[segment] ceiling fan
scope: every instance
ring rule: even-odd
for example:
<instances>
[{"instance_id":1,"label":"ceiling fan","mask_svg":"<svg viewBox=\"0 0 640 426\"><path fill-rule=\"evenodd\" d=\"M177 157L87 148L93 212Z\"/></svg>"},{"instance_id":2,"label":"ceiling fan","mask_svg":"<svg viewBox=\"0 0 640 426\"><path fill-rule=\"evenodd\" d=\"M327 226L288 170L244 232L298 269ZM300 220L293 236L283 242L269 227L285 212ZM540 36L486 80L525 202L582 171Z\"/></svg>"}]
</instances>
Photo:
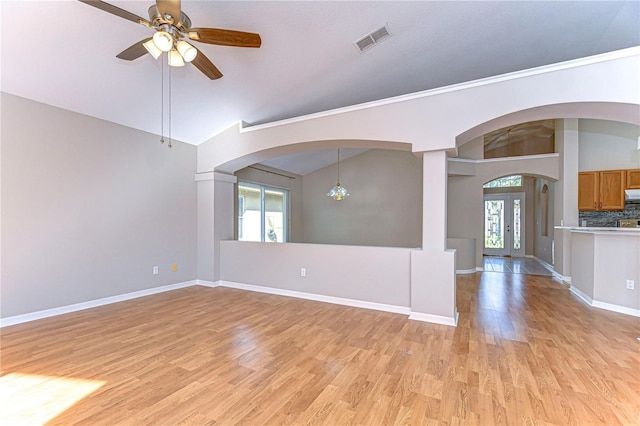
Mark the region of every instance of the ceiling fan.
<instances>
[{"instance_id":1,"label":"ceiling fan","mask_svg":"<svg viewBox=\"0 0 640 426\"><path fill-rule=\"evenodd\" d=\"M223 76L216 66L199 50L194 46L188 43L185 39L216 45L259 48L261 44L260 34L232 30L209 28L192 28L190 18L181 9L181 0L156 0L156 4L151 6L148 11L149 20L143 18L103 1L95 0L78 0L84 3L155 30L153 36L137 42L117 55L118 58L131 61L149 53L156 59L166 51L168 55L168 62L170 66L183 66L186 62L190 62L210 79L217 79Z\"/></svg>"}]
</instances>

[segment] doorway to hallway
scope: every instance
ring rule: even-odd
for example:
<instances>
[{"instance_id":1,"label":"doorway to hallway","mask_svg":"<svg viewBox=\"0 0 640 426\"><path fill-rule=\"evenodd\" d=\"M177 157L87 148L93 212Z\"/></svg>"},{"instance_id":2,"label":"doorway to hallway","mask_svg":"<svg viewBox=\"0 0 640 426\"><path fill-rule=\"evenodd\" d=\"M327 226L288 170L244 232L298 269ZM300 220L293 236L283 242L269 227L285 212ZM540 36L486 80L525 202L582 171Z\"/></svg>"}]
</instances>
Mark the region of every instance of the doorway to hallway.
<instances>
[{"instance_id":1,"label":"doorway to hallway","mask_svg":"<svg viewBox=\"0 0 640 426\"><path fill-rule=\"evenodd\" d=\"M484 235L483 254L490 256L500 256L525 257L525 233L523 232L525 220L525 192L512 193L484 194Z\"/></svg>"}]
</instances>

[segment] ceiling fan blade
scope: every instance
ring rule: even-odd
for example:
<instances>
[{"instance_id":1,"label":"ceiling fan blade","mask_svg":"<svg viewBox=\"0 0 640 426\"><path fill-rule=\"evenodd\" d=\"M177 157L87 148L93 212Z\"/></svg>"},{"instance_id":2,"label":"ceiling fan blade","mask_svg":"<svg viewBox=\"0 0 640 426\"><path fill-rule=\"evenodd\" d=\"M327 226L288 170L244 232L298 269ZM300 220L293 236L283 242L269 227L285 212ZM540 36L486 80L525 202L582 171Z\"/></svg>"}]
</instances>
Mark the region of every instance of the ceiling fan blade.
<instances>
[{"instance_id":1,"label":"ceiling fan blade","mask_svg":"<svg viewBox=\"0 0 640 426\"><path fill-rule=\"evenodd\" d=\"M190 28L188 31L188 35L191 40L217 45L241 47L250 47L257 48L261 46L261 39L259 34L253 33L230 30L211 28Z\"/></svg>"},{"instance_id":2,"label":"ceiling fan blade","mask_svg":"<svg viewBox=\"0 0 640 426\"><path fill-rule=\"evenodd\" d=\"M181 0L156 0L156 4L159 11L163 18L166 18L166 14L170 15L174 22L174 24L178 24L180 22L181 14Z\"/></svg>"},{"instance_id":3,"label":"ceiling fan blade","mask_svg":"<svg viewBox=\"0 0 640 426\"><path fill-rule=\"evenodd\" d=\"M211 61L199 50L196 56L191 63L210 79L212 80L221 78L223 75Z\"/></svg>"},{"instance_id":4,"label":"ceiling fan blade","mask_svg":"<svg viewBox=\"0 0 640 426\"><path fill-rule=\"evenodd\" d=\"M151 23L147 20L132 13L127 11L105 2L98 0L78 0L81 2L107 12L128 20L150 27Z\"/></svg>"},{"instance_id":5,"label":"ceiling fan blade","mask_svg":"<svg viewBox=\"0 0 640 426\"><path fill-rule=\"evenodd\" d=\"M147 49L142 44L152 39L152 37L145 39L138 42L123 51L117 55L117 58L125 60L130 60L128 61L134 60L148 53Z\"/></svg>"}]
</instances>

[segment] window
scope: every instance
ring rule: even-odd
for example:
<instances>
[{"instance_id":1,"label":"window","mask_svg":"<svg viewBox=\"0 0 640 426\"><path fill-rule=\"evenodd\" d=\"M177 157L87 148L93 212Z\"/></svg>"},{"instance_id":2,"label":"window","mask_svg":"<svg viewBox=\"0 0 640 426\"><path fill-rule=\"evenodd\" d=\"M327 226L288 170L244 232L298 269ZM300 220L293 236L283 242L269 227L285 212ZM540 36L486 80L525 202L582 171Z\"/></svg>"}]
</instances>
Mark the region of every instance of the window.
<instances>
[{"instance_id":1,"label":"window","mask_svg":"<svg viewBox=\"0 0 640 426\"><path fill-rule=\"evenodd\" d=\"M522 175L513 175L511 176L503 177L491 181L483 185L483 188L494 188L515 187L522 187Z\"/></svg>"},{"instance_id":2,"label":"window","mask_svg":"<svg viewBox=\"0 0 640 426\"><path fill-rule=\"evenodd\" d=\"M238 186L238 241L283 242L287 241L288 217L288 191L283 189L275 188L252 183L240 182Z\"/></svg>"}]
</instances>

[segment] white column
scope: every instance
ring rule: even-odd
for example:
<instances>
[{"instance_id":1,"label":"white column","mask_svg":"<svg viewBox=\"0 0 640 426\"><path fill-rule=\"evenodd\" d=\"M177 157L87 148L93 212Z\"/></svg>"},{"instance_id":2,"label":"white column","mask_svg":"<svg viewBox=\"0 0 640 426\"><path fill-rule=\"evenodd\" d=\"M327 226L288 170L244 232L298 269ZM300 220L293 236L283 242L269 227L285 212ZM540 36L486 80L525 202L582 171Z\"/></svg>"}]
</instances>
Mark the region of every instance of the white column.
<instances>
[{"instance_id":1,"label":"white column","mask_svg":"<svg viewBox=\"0 0 640 426\"><path fill-rule=\"evenodd\" d=\"M196 174L197 188L197 261L198 279L207 282L212 283L219 280L220 275L219 252L219 244L221 240L233 239L234 186L237 180L235 176L211 172Z\"/></svg>"},{"instance_id":2,"label":"white column","mask_svg":"<svg viewBox=\"0 0 640 426\"><path fill-rule=\"evenodd\" d=\"M555 183L554 194L554 226L578 226L579 216L578 207L578 172L579 138L578 119L562 119L555 122L555 142L556 150L560 155L560 179ZM571 277L571 232L555 229L554 234L554 270L565 278Z\"/></svg>"},{"instance_id":3,"label":"white column","mask_svg":"<svg viewBox=\"0 0 640 426\"><path fill-rule=\"evenodd\" d=\"M448 177L446 151L423 152L423 212L422 235L422 249L413 251L411 258L411 312L410 319L452 325L457 325L456 295L455 260L455 251L446 249L447 225L447 187Z\"/></svg>"},{"instance_id":4,"label":"white column","mask_svg":"<svg viewBox=\"0 0 640 426\"><path fill-rule=\"evenodd\" d=\"M446 250L447 226L447 192L448 172L447 155L446 151L423 152L423 201L422 246L423 250L427 249Z\"/></svg>"},{"instance_id":5,"label":"white column","mask_svg":"<svg viewBox=\"0 0 640 426\"><path fill-rule=\"evenodd\" d=\"M214 281L220 280L221 269L220 260L220 241L229 240L234 239L234 216L235 194L234 185L237 181L236 176L219 173L215 173L214 206Z\"/></svg>"}]
</instances>

